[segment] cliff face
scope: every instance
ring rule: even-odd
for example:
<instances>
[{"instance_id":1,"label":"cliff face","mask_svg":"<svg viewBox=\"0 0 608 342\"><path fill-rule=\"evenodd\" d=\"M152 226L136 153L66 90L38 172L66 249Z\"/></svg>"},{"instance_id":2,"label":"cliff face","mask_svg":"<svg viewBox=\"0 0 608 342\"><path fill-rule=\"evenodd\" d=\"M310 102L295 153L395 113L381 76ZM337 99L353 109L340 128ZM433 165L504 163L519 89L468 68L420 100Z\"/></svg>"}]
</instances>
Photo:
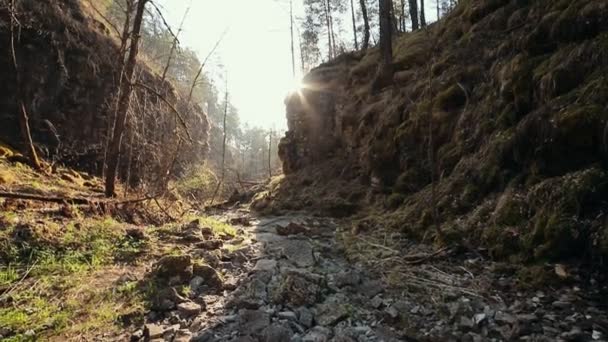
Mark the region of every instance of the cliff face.
<instances>
[{"instance_id":1,"label":"cliff face","mask_svg":"<svg viewBox=\"0 0 608 342\"><path fill-rule=\"evenodd\" d=\"M15 16L17 20L16 25L15 50L24 90L24 98L30 118L33 139L38 149L49 159L54 158L70 166L96 174L101 174L107 137L111 132L120 72L120 56L118 43L110 35L109 29L83 9L79 0L18 1ZM120 163L123 180L129 173L133 182L137 182L146 176L155 177L164 170L164 152L174 151L175 139L174 131L180 128L172 111L155 95L137 86L132 99L131 117L123 141L123 158ZM137 70L138 82L154 89L183 113L193 133L193 140L198 143L182 150L191 149L203 159L206 153L208 124L206 115L196 106L187 106L169 83L164 81L143 63L139 63ZM11 145L20 150L21 136L18 129L16 75L9 50L5 50L0 55L0 142ZM10 47L11 34L8 8L0 9L0 44L4 47ZM55 128L58 137L52 132Z\"/></svg>"},{"instance_id":2,"label":"cliff face","mask_svg":"<svg viewBox=\"0 0 608 342\"><path fill-rule=\"evenodd\" d=\"M608 96L608 1L558 1L485 0L461 2L451 14L425 31L404 34L395 41L394 85L379 89L373 83L380 57L377 50L347 55L313 70L305 77L306 88L286 100L289 129L281 144L280 152L290 189L284 185L276 195L276 205L285 200L290 208L315 207L320 199L332 196L348 207L369 208L374 217L370 224L390 226L421 238L433 224L432 203L437 204L439 222L447 237L464 238L471 243L488 247L492 256L549 259L584 255L597 262L608 255L608 230L601 207L608 198L607 148ZM340 181L341 189L327 191L327 183ZM329 163L339 171L327 173Z\"/></svg>"}]
</instances>

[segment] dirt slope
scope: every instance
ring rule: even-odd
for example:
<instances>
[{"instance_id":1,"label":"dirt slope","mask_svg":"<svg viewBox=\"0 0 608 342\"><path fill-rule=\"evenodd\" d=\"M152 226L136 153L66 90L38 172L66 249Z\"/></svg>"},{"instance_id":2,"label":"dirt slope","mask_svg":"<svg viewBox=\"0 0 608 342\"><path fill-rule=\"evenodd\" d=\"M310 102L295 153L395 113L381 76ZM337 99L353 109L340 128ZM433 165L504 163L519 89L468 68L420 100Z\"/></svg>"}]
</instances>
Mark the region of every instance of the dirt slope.
<instances>
[{"instance_id":1,"label":"dirt slope","mask_svg":"<svg viewBox=\"0 0 608 342\"><path fill-rule=\"evenodd\" d=\"M463 240L468 244L487 247L490 256L518 260L559 260L577 257L601 266L608 253L608 233L602 208L607 198L608 174L606 170L606 126L608 118L608 1L556 1L484 0L480 1L462 1L452 13L426 30L402 35L395 42L395 66L394 85L380 89L373 84L379 58L377 50L345 55L312 71L305 79L308 87L286 99L289 132L282 142L280 152L287 176L274 190L263 207L274 209L311 208L345 214L359 213L365 218L359 228L373 231L387 227L400 230L419 238L434 235L432 203L436 203L439 223L448 243ZM437 186L435 200L432 195L432 180Z\"/></svg>"}]
</instances>

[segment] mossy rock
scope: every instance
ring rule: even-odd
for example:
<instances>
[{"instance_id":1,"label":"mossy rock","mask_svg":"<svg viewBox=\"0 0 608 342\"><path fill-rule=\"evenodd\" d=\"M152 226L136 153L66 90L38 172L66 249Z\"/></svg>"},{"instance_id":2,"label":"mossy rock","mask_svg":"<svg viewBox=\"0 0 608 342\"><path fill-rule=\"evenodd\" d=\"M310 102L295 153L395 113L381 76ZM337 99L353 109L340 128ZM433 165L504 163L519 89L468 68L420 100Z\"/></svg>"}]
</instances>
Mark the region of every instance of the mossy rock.
<instances>
[{"instance_id":1,"label":"mossy rock","mask_svg":"<svg viewBox=\"0 0 608 342\"><path fill-rule=\"evenodd\" d=\"M385 204L386 207L390 209L395 209L402 205L405 199L405 195L398 193L393 193L387 197Z\"/></svg>"},{"instance_id":2,"label":"mossy rock","mask_svg":"<svg viewBox=\"0 0 608 342\"><path fill-rule=\"evenodd\" d=\"M557 285L560 281L552 268L541 265L534 265L530 266L526 266L522 268L517 272L518 286L524 289L533 289L546 288Z\"/></svg>"},{"instance_id":3,"label":"mossy rock","mask_svg":"<svg viewBox=\"0 0 608 342\"><path fill-rule=\"evenodd\" d=\"M441 92L435 97L434 102L434 107L437 109L448 112L462 108L466 104L467 96L464 90L460 86L456 85L452 85L447 89Z\"/></svg>"},{"instance_id":4,"label":"mossy rock","mask_svg":"<svg viewBox=\"0 0 608 342\"><path fill-rule=\"evenodd\" d=\"M515 226L521 223L527 219L528 206L524 197L510 191L506 191L499 200L497 204L493 215L495 224L501 226Z\"/></svg>"}]
</instances>

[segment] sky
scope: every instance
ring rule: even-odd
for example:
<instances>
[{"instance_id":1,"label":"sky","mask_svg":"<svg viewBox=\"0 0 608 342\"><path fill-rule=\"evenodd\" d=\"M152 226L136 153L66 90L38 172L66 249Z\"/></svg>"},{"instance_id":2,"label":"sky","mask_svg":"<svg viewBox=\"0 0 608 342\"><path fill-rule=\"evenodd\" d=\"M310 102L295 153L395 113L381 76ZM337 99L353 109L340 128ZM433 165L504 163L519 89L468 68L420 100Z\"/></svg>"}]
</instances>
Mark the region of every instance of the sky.
<instances>
[{"instance_id":1,"label":"sky","mask_svg":"<svg viewBox=\"0 0 608 342\"><path fill-rule=\"evenodd\" d=\"M157 1L161 6L165 17L176 33L187 7L191 7L180 36L181 44L194 50L202 61L207 56L220 37L224 37L205 70L215 79L218 89L224 90L227 73L229 99L238 110L241 121L253 126L281 129L286 128L284 98L296 86L302 75L297 75L295 80L292 73L289 9L289 0L163 0ZM303 16L302 0L293 0L294 8L294 16ZM434 7L427 1L427 15L433 20ZM296 57L296 71L298 66L299 57ZM296 50L299 44L296 39ZM348 32L352 35L352 29Z\"/></svg>"}]
</instances>

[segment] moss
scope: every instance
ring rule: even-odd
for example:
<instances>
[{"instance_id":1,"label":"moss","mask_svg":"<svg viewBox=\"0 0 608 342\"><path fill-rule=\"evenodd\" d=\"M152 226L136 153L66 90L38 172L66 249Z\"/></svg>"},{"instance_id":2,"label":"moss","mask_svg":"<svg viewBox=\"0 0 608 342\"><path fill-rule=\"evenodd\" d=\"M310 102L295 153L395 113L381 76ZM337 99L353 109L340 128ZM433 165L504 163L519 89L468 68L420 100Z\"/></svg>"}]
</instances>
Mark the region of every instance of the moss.
<instances>
[{"instance_id":1,"label":"moss","mask_svg":"<svg viewBox=\"0 0 608 342\"><path fill-rule=\"evenodd\" d=\"M458 109L465 105L467 98L465 92L457 85L453 85L448 88L437 95L434 100L434 108L444 111L450 111Z\"/></svg>"},{"instance_id":2,"label":"moss","mask_svg":"<svg viewBox=\"0 0 608 342\"><path fill-rule=\"evenodd\" d=\"M389 195L386 201L386 206L390 209L395 209L399 207L404 201L405 200L405 196L401 194L397 193L392 193L394 194Z\"/></svg>"},{"instance_id":3,"label":"moss","mask_svg":"<svg viewBox=\"0 0 608 342\"><path fill-rule=\"evenodd\" d=\"M494 214L494 222L496 225L507 226L515 226L527 219L526 214L527 205L524 198L515 194L506 191L501 197L497 204Z\"/></svg>"},{"instance_id":4,"label":"moss","mask_svg":"<svg viewBox=\"0 0 608 342\"><path fill-rule=\"evenodd\" d=\"M554 286L558 284L559 280L554 271L543 266L539 265L531 265L533 266L522 267L517 273L518 287L525 289L531 289L546 288Z\"/></svg>"}]
</instances>

